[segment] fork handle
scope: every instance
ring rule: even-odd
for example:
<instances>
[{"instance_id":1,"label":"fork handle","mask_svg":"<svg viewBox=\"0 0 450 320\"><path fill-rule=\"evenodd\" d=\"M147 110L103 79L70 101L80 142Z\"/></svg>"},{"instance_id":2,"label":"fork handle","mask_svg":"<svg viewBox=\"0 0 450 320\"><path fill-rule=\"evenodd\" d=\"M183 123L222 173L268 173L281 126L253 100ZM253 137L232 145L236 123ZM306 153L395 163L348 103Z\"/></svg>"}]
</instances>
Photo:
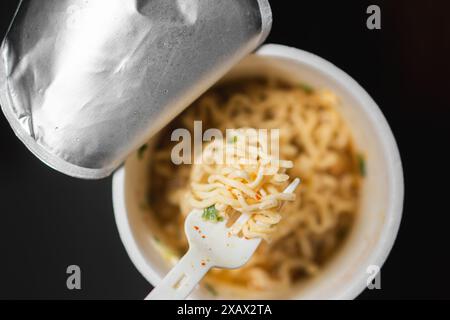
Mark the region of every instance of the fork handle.
<instances>
[{"instance_id":1,"label":"fork handle","mask_svg":"<svg viewBox=\"0 0 450 320\"><path fill-rule=\"evenodd\" d=\"M198 251L193 248L190 248L187 253L183 256L177 264L164 278L151 292L144 300L184 300L192 291L209 270L212 266L211 262L202 256Z\"/></svg>"}]
</instances>

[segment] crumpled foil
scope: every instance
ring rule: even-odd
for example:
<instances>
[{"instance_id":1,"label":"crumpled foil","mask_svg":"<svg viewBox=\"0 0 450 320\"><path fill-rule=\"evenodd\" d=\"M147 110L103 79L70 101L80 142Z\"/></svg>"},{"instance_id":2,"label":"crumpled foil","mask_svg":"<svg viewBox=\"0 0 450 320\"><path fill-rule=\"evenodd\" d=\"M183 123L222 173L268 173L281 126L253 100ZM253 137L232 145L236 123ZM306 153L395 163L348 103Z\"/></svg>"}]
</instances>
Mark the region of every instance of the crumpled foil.
<instances>
[{"instance_id":1,"label":"crumpled foil","mask_svg":"<svg viewBox=\"0 0 450 320\"><path fill-rule=\"evenodd\" d=\"M271 12L267 0L23 0L20 5L0 49L0 102L3 111L16 134L33 153L48 165L61 172L76 177L93 179L108 176L135 150L191 103L242 58L263 42L271 27Z\"/></svg>"}]
</instances>

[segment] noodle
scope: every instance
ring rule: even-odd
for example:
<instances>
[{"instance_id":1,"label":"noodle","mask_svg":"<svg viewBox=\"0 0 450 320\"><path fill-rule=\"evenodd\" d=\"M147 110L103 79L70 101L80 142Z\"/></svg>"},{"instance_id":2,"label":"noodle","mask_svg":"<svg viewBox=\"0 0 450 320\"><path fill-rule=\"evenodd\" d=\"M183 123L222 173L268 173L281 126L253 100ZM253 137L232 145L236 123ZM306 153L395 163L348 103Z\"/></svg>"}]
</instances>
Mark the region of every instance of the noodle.
<instances>
[{"instance_id":1,"label":"noodle","mask_svg":"<svg viewBox=\"0 0 450 320\"><path fill-rule=\"evenodd\" d=\"M150 156L151 187L149 205L160 223L169 246L178 250L180 255L186 251L187 245L183 230L184 217L192 207L206 208L213 205L229 218L235 210L248 219L238 232L246 236L260 236L271 240L262 243L248 263L239 270L212 270L204 280L209 284L266 292L288 288L307 276L316 274L339 247L348 232L357 213L361 178L351 133L339 114L339 100L333 93L327 90L305 90L300 86L292 86L276 81L252 79L238 84L210 90L171 123L157 140L154 151ZM204 129L217 128L224 132L229 128L250 128L280 129L280 142L279 155L282 160L277 170L269 171L270 161L251 170L242 166L230 170L216 165L213 160L212 165L174 165L170 160L170 154L173 144L167 142L169 133L176 128L183 127L193 132L194 120L202 120ZM295 193L296 200L282 197L280 192L287 183L288 176L301 177L302 183ZM214 142L205 147L205 153L214 160ZM249 202L249 198L261 197L265 206L259 208L260 201ZM286 201L281 211L275 210L280 201Z\"/></svg>"},{"instance_id":2,"label":"noodle","mask_svg":"<svg viewBox=\"0 0 450 320\"><path fill-rule=\"evenodd\" d=\"M214 213L214 219L221 219L224 215L229 219L241 214L238 224L233 227L232 233L247 238L261 237L267 239L275 230L274 226L281 220L278 210L283 202L295 200L295 194L286 194L281 192L290 176L285 174L285 169L293 167L293 163L289 161L281 161L275 156L268 154L267 139L258 139L256 129L240 129L233 132L232 139L219 139L207 145L203 153L202 162L193 166L191 173L191 186L187 191L186 198L191 209L218 210L220 214Z\"/></svg>"}]
</instances>

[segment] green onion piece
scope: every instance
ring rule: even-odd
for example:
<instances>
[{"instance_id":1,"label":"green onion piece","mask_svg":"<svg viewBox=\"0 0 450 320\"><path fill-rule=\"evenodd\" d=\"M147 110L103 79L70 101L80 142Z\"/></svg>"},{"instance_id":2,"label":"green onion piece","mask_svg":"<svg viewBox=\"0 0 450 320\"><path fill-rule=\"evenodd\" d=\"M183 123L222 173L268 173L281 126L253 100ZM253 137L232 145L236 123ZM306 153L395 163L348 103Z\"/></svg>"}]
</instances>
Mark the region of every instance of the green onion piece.
<instances>
[{"instance_id":1,"label":"green onion piece","mask_svg":"<svg viewBox=\"0 0 450 320\"><path fill-rule=\"evenodd\" d=\"M205 289L207 289L213 296L217 296L218 294L214 287L207 283L204 284Z\"/></svg>"},{"instance_id":2,"label":"green onion piece","mask_svg":"<svg viewBox=\"0 0 450 320\"><path fill-rule=\"evenodd\" d=\"M299 85L301 86L300 87L305 93L310 94L314 93L314 89L310 86L304 83L303 83Z\"/></svg>"},{"instance_id":3,"label":"green onion piece","mask_svg":"<svg viewBox=\"0 0 450 320\"><path fill-rule=\"evenodd\" d=\"M138 150L138 159L142 159L144 155L146 150L147 150L148 146L146 143L145 145L141 146Z\"/></svg>"},{"instance_id":4,"label":"green onion piece","mask_svg":"<svg viewBox=\"0 0 450 320\"><path fill-rule=\"evenodd\" d=\"M146 211L148 209L148 205L146 201L142 201L139 205L139 209L143 211Z\"/></svg>"},{"instance_id":5,"label":"green onion piece","mask_svg":"<svg viewBox=\"0 0 450 320\"><path fill-rule=\"evenodd\" d=\"M366 175L367 168L366 167L366 163L365 159L363 155L359 154L358 157L358 162L360 175L363 177L367 176Z\"/></svg>"},{"instance_id":6,"label":"green onion piece","mask_svg":"<svg viewBox=\"0 0 450 320\"><path fill-rule=\"evenodd\" d=\"M203 219L215 222L223 221L223 217L219 216L219 212L215 207L213 204L212 206L203 209L202 219L203 217Z\"/></svg>"},{"instance_id":7,"label":"green onion piece","mask_svg":"<svg viewBox=\"0 0 450 320\"><path fill-rule=\"evenodd\" d=\"M238 136L234 136L229 139L229 143L233 143L233 144L237 143L238 139Z\"/></svg>"},{"instance_id":8,"label":"green onion piece","mask_svg":"<svg viewBox=\"0 0 450 320\"><path fill-rule=\"evenodd\" d=\"M157 236L153 236L153 239L156 241L154 242L161 243L161 241Z\"/></svg>"}]
</instances>

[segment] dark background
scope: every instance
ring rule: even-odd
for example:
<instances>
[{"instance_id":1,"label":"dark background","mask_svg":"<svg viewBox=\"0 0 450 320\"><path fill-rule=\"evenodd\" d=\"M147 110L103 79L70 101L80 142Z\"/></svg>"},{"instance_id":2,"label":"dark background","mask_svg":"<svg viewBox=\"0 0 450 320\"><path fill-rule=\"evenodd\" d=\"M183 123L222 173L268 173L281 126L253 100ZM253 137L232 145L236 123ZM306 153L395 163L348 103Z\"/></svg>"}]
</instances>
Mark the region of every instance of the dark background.
<instances>
[{"instance_id":1,"label":"dark background","mask_svg":"<svg viewBox=\"0 0 450 320\"><path fill-rule=\"evenodd\" d=\"M450 280L447 276L450 267L449 248L450 232L449 187L439 181L448 181L448 155L443 151L449 147L450 85L450 3L446 1L409 1L403 0L375 1L272 1L274 20L272 32L267 42L283 44L313 52L334 63L355 78L372 96L379 105L391 126L400 148L404 168L406 191L403 220L396 243L381 273L382 290L364 291L360 297L368 299L393 298L450 298ZM82 299L142 299L152 288L133 266L122 245L115 225L111 200L111 179L96 181L84 181L64 176L47 167L34 157L16 138L4 117L0 118L0 299ZM73 263L82 268L82 290L69 291L66 287L66 267ZM379 4L382 12L382 30L369 31L366 27L366 8L371 4ZM3 38L18 1L7 0L0 3L0 33Z\"/></svg>"}]
</instances>

